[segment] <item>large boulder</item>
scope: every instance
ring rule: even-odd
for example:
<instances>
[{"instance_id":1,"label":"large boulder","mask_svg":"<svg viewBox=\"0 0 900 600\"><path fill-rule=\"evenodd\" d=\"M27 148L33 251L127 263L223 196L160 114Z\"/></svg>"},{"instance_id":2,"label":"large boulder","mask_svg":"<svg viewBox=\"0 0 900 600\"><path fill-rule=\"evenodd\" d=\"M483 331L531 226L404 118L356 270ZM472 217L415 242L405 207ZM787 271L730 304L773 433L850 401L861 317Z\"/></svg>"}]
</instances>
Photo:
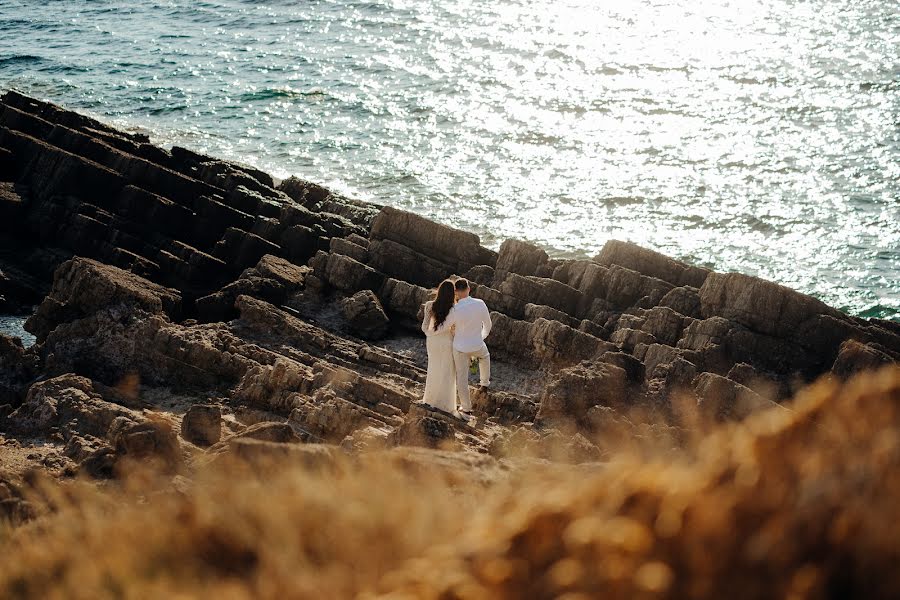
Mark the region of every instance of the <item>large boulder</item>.
<instances>
[{"instance_id":1,"label":"large boulder","mask_svg":"<svg viewBox=\"0 0 900 600\"><path fill-rule=\"evenodd\" d=\"M712 273L706 279L700 290L701 310L703 318L719 316L735 321L759 332L780 337L790 336L804 322L818 315L827 315L837 319L846 318L841 312L826 305L819 300L781 285L755 277L738 273Z\"/></svg>"},{"instance_id":2,"label":"large boulder","mask_svg":"<svg viewBox=\"0 0 900 600\"><path fill-rule=\"evenodd\" d=\"M222 429L222 417L221 408L216 405L197 404L190 407L184 416L181 425L181 434L184 439L199 446L209 446L220 441Z\"/></svg>"},{"instance_id":3,"label":"large boulder","mask_svg":"<svg viewBox=\"0 0 900 600\"><path fill-rule=\"evenodd\" d=\"M377 296L370 290L363 290L346 299L341 302L341 311L354 333L365 340L377 340L382 338L387 332L390 322Z\"/></svg>"},{"instance_id":4,"label":"large boulder","mask_svg":"<svg viewBox=\"0 0 900 600\"><path fill-rule=\"evenodd\" d=\"M565 284L553 279L530 276L522 276L515 273L509 273L505 278L500 286L498 291L502 294L510 296L525 304L545 305L556 309L570 315L575 315L582 298L581 292Z\"/></svg>"},{"instance_id":5,"label":"large boulder","mask_svg":"<svg viewBox=\"0 0 900 600\"><path fill-rule=\"evenodd\" d=\"M0 405L9 405L13 407L18 407L23 399L28 384L36 377L39 366L36 353L25 348L19 338L15 338L0 334Z\"/></svg>"},{"instance_id":6,"label":"large boulder","mask_svg":"<svg viewBox=\"0 0 900 600\"><path fill-rule=\"evenodd\" d=\"M728 378L712 373L705 372L696 377L694 384L694 390L697 396L698 406L702 414L717 420L740 420L752 413L763 409L779 407L774 402L764 399L752 390Z\"/></svg>"},{"instance_id":7,"label":"large boulder","mask_svg":"<svg viewBox=\"0 0 900 600\"><path fill-rule=\"evenodd\" d=\"M632 269L613 264L609 267L606 273L598 272L598 276L602 277L602 284L595 284L605 292L605 299L615 307L625 309L635 306L644 298L651 299L655 297L659 301L669 291L673 288L672 284L660 279L645 275Z\"/></svg>"},{"instance_id":8,"label":"large boulder","mask_svg":"<svg viewBox=\"0 0 900 600\"><path fill-rule=\"evenodd\" d=\"M662 254L627 241L610 240L604 246L600 253L595 259L599 263L607 266L618 265L667 282L675 286L683 286L688 285L700 288L710 271L704 268L694 266L673 259Z\"/></svg>"},{"instance_id":9,"label":"large boulder","mask_svg":"<svg viewBox=\"0 0 900 600\"><path fill-rule=\"evenodd\" d=\"M19 431L26 433L48 435L52 432L57 431L66 439L76 434L105 437L113 421L119 417L124 417L132 421L142 421L140 413L127 407L105 400L97 390L91 380L71 373L36 383L29 389L24 403L8 417L10 425Z\"/></svg>"},{"instance_id":10,"label":"large boulder","mask_svg":"<svg viewBox=\"0 0 900 600\"><path fill-rule=\"evenodd\" d=\"M477 235L456 229L434 222L415 214L390 207L384 207L373 222L370 235L373 240L390 240L409 247L422 254L443 262L454 263L458 266L465 265L465 268L457 268L463 273L473 266L480 264L495 265L496 259L490 260L480 245L480 241Z\"/></svg>"},{"instance_id":11,"label":"large boulder","mask_svg":"<svg viewBox=\"0 0 900 600\"><path fill-rule=\"evenodd\" d=\"M375 269L392 277L398 277L415 284L430 287L435 287L443 280L453 274L456 269L456 265L451 265L423 254L405 245L389 239L382 240L374 239L369 242L367 254L369 259L369 264Z\"/></svg>"},{"instance_id":12,"label":"large boulder","mask_svg":"<svg viewBox=\"0 0 900 600\"><path fill-rule=\"evenodd\" d=\"M502 243L498 256L495 273L494 286L499 286L505 278L507 274L511 272L526 276L533 276L537 274L539 267L549 260L547 253L542 249L532 244L520 240L508 239Z\"/></svg>"},{"instance_id":13,"label":"large boulder","mask_svg":"<svg viewBox=\"0 0 900 600\"><path fill-rule=\"evenodd\" d=\"M544 425L573 423L582 426L587 426L587 414L590 408L599 405L603 406L624 407L628 401L628 380L626 372L623 368L604 362L586 362L560 371L548 384L541 396L536 422Z\"/></svg>"},{"instance_id":14,"label":"large boulder","mask_svg":"<svg viewBox=\"0 0 900 600\"><path fill-rule=\"evenodd\" d=\"M876 369L884 365L894 362L892 358L884 349L874 344L867 344L852 340L847 340L842 345L830 371L845 379L858 372Z\"/></svg>"},{"instance_id":15,"label":"large boulder","mask_svg":"<svg viewBox=\"0 0 900 600\"><path fill-rule=\"evenodd\" d=\"M200 298L195 303L199 319L204 322L225 321L237 316L235 302L238 296L247 295L262 299L277 305L282 304L289 295L304 289L306 277L310 271L309 267L296 265L282 258L266 254L259 261L255 267L246 269L237 280L227 285L217 292Z\"/></svg>"},{"instance_id":16,"label":"large boulder","mask_svg":"<svg viewBox=\"0 0 900 600\"><path fill-rule=\"evenodd\" d=\"M61 265L56 271L51 292L24 327L36 336L40 343L58 325L93 314L105 308L124 314L139 310L147 313L164 315L173 320L181 315L181 296L178 291L158 285L127 271L89 259L75 258Z\"/></svg>"},{"instance_id":17,"label":"large boulder","mask_svg":"<svg viewBox=\"0 0 900 600\"><path fill-rule=\"evenodd\" d=\"M354 293L363 289L380 290L386 278L384 274L345 255L320 252L310 261L310 265L318 277L335 288L347 292Z\"/></svg>"}]
</instances>

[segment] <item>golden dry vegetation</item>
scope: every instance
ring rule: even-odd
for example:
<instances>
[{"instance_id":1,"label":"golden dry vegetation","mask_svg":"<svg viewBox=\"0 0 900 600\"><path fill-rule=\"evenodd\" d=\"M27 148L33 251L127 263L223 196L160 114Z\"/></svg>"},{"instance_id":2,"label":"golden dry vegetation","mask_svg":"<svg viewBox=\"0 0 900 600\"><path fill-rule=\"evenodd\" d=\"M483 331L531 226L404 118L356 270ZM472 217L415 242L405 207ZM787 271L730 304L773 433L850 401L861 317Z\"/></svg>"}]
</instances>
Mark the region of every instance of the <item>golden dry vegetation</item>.
<instances>
[{"instance_id":1,"label":"golden dry vegetation","mask_svg":"<svg viewBox=\"0 0 900 600\"><path fill-rule=\"evenodd\" d=\"M248 464L220 461L187 477L161 479L143 472L102 488L87 482L34 484L32 501L40 514L35 521L0 533L0 598L558 598L568 600L587 598L900 598L900 368L890 367L848 381L823 380L797 394L789 409L759 413L743 423L720 425L673 450L670 444L655 453L627 444L603 464L563 465L526 458L502 460L406 448L352 457L333 452L311 453L307 459Z\"/></svg>"}]
</instances>

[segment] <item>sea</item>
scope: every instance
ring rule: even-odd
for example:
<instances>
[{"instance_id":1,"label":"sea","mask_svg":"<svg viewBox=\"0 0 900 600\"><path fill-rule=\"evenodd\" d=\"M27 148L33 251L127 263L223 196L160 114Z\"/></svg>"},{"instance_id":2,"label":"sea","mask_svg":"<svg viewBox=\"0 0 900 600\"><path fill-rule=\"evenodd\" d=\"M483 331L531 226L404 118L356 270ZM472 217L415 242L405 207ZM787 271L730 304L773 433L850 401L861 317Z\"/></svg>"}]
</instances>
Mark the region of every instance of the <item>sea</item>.
<instances>
[{"instance_id":1,"label":"sea","mask_svg":"<svg viewBox=\"0 0 900 600\"><path fill-rule=\"evenodd\" d=\"M352 197L402 208L480 235L484 244L495 249L508 237L534 241L555 257L592 257L608 239L628 240L695 264L756 275L800 290L854 315L900 320L900 7L896 0L557 0L119 0L0 1L0 89L15 89L150 136L156 144L181 146L263 168L280 179L295 174Z\"/></svg>"}]
</instances>

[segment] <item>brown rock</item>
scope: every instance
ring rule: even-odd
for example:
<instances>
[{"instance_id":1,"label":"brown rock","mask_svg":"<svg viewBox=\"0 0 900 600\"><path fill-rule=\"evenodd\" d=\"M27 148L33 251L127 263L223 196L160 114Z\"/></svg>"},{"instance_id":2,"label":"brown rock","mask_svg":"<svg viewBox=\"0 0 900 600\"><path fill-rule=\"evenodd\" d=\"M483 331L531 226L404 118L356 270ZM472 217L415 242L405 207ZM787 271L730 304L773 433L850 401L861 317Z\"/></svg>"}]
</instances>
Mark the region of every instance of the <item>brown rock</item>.
<instances>
[{"instance_id":1,"label":"brown rock","mask_svg":"<svg viewBox=\"0 0 900 600\"><path fill-rule=\"evenodd\" d=\"M464 272L473 266L480 264L492 265L496 261L486 262L481 261L485 256L477 235L439 224L414 214L385 206L373 222L370 235L373 240L382 240L387 239L407 246L420 253L440 261L455 263L459 272Z\"/></svg>"},{"instance_id":2,"label":"brown rock","mask_svg":"<svg viewBox=\"0 0 900 600\"><path fill-rule=\"evenodd\" d=\"M851 340L847 340L841 346L837 357L832 367L831 371L840 377L845 378L859 372L876 369L886 364L894 362L891 356L873 344L866 344Z\"/></svg>"},{"instance_id":3,"label":"brown rock","mask_svg":"<svg viewBox=\"0 0 900 600\"><path fill-rule=\"evenodd\" d=\"M283 192L300 204L307 207L323 201L326 197L330 195L330 191L325 187L299 178L294 176L291 176L281 182L277 187L279 191Z\"/></svg>"},{"instance_id":4,"label":"brown rock","mask_svg":"<svg viewBox=\"0 0 900 600\"><path fill-rule=\"evenodd\" d=\"M158 417L135 422L125 417L117 417L111 424L107 436L115 449L118 466L120 460L139 461L143 462L149 460L171 472L178 470L182 462L180 446L177 436L170 423Z\"/></svg>"},{"instance_id":5,"label":"brown rock","mask_svg":"<svg viewBox=\"0 0 900 600\"><path fill-rule=\"evenodd\" d=\"M839 319L844 318L840 312L827 306L819 300L781 285L754 277L737 273L711 273L700 290L701 310L703 317L719 316L735 321L759 332L776 336L789 336L804 322L818 315L827 315Z\"/></svg>"},{"instance_id":6,"label":"brown rock","mask_svg":"<svg viewBox=\"0 0 900 600\"><path fill-rule=\"evenodd\" d=\"M541 396L537 422L545 425L555 423L563 424L572 422L583 426L587 425L587 413L590 408L597 405L621 407L627 403L627 376L624 369L607 363L584 363L566 369L557 374L548 384Z\"/></svg>"},{"instance_id":7,"label":"brown rock","mask_svg":"<svg viewBox=\"0 0 900 600\"><path fill-rule=\"evenodd\" d=\"M622 328L613 332L609 338L611 342L619 346L628 353L633 353L636 347L640 344L652 345L659 342L652 334L644 331L627 328Z\"/></svg>"},{"instance_id":8,"label":"brown rock","mask_svg":"<svg viewBox=\"0 0 900 600\"><path fill-rule=\"evenodd\" d=\"M575 315L582 297L581 292L567 285L552 279L522 276L515 273L509 273L505 278L499 288L499 292L513 297L524 303L528 303L549 306L570 315Z\"/></svg>"},{"instance_id":9,"label":"brown rock","mask_svg":"<svg viewBox=\"0 0 900 600\"><path fill-rule=\"evenodd\" d=\"M695 381L694 390L698 397L698 406L702 413L719 420L739 420L758 410L777 407L778 405L763 398L748 388L722 376L711 373L701 373Z\"/></svg>"},{"instance_id":10,"label":"brown rock","mask_svg":"<svg viewBox=\"0 0 900 600\"><path fill-rule=\"evenodd\" d=\"M198 405L190 406L183 418L181 426L181 434L183 438L192 443L201 446L207 446L217 443L221 439L222 421L221 407L214 405Z\"/></svg>"},{"instance_id":11,"label":"brown rock","mask_svg":"<svg viewBox=\"0 0 900 600\"><path fill-rule=\"evenodd\" d=\"M557 321L539 319L531 325L528 336L530 347L533 353L533 358L541 363L564 362L568 363L592 358L603 352L616 349L615 345L565 325Z\"/></svg>"},{"instance_id":12,"label":"brown rock","mask_svg":"<svg viewBox=\"0 0 900 600\"><path fill-rule=\"evenodd\" d=\"M347 256L336 254L329 254L320 252L309 262L317 276L339 290L354 293L363 289L380 290L386 278L383 274Z\"/></svg>"},{"instance_id":13,"label":"brown rock","mask_svg":"<svg viewBox=\"0 0 900 600\"><path fill-rule=\"evenodd\" d=\"M701 303L698 288L687 286L673 288L662 297L659 302L659 306L668 307L681 314L690 317L697 318L701 318Z\"/></svg>"},{"instance_id":14,"label":"brown rock","mask_svg":"<svg viewBox=\"0 0 900 600\"><path fill-rule=\"evenodd\" d=\"M24 403L8 417L8 421L16 430L28 433L47 434L52 431L60 431L66 439L75 434L105 437L113 421L120 417L136 422L144 420L140 414L133 410L107 401L97 392L91 380L71 374L66 374L31 385Z\"/></svg>"},{"instance_id":15,"label":"brown rock","mask_svg":"<svg viewBox=\"0 0 900 600\"><path fill-rule=\"evenodd\" d=\"M344 317L350 325L352 330L360 337L367 340L379 340L387 333L390 322L377 296L370 290L363 290L342 301L341 310Z\"/></svg>"},{"instance_id":16,"label":"brown rock","mask_svg":"<svg viewBox=\"0 0 900 600\"><path fill-rule=\"evenodd\" d=\"M338 254L342 254L350 257L364 264L369 262L368 243L367 239L365 245L361 245L347 238L331 238L330 245L330 252Z\"/></svg>"},{"instance_id":17,"label":"brown rock","mask_svg":"<svg viewBox=\"0 0 900 600\"><path fill-rule=\"evenodd\" d=\"M525 276L533 276L537 274L539 267L547 262L549 258L546 252L540 248L527 242L508 238L501 246L497 260L494 286L499 287L510 272Z\"/></svg>"},{"instance_id":18,"label":"brown rock","mask_svg":"<svg viewBox=\"0 0 900 600\"><path fill-rule=\"evenodd\" d=\"M683 330L684 316L669 308L665 307L656 307L651 309L646 313L644 322L640 329L652 335L661 343L673 346L679 341Z\"/></svg>"},{"instance_id":19,"label":"brown rock","mask_svg":"<svg viewBox=\"0 0 900 600\"><path fill-rule=\"evenodd\" d=\"M710 270L694 266L672 259L664 255L632 243L615 240L610 240L605 245L595 260L604 265L619 265L651 277L666 281L675 286L681 286L688 285L696 287L702 286Z\"/></svg>"},{"instance_id":20,"label":"brown rock","mask_svg":"<svg viewBox=\"0 0 900 600\"><path fill-rule=\"evenodd\" d=\"M374 239L369 242L368 250L369 262L373 268L392 277L401 278L414 284L430 287L434 287L451 275L457 270L455 266L430 257L402 244L389 239L383 240Z\"/></svg>"},{"instance_id":21,"label":"brown rock","mask_svg":"<svg viewBox=\"0 0 900 600\"><path fill-rule=\"evenodd\" d=\"M60 266L55 273L52 291L35 313L26 323L26 329L35 334L39 342L43 341L51 330L58 325L92 314L102 309L114 309L121 312L133 311L137 309L154 314L164 314L173 319L179 318L181 307L181 295L175 290L165 288L121 269L83 258L74 258Z\"/></svg>"}]
</instances>

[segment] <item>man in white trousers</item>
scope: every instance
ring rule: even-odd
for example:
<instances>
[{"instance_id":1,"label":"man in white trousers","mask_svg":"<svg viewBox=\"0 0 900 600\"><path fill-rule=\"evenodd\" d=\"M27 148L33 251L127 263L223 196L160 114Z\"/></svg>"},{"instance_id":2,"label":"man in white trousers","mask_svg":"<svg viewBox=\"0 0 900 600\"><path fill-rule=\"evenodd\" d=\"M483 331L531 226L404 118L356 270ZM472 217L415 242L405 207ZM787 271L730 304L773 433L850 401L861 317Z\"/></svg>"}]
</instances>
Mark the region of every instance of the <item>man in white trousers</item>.
<instances>
[{"instance_id":1,"label":"man in white trousers","mask_svg":"<svg viewBox=\"0 0 900 600\"><path fill-rule=\"evenodd\" d=\"M455 366L457 377L457 393L460 404L460 411L467 416L471 415L472 408L468 384L470 359L477 358L479 362L480 385L487 388L490 384L490 356L484 340L491 331L492 323L488 309L484 301L469 296L470 288L467 279L458 279L454 284L457 302L446 318L446 326L455 326L455 334L453 344Z\"/></svg>"}]
</instances>

